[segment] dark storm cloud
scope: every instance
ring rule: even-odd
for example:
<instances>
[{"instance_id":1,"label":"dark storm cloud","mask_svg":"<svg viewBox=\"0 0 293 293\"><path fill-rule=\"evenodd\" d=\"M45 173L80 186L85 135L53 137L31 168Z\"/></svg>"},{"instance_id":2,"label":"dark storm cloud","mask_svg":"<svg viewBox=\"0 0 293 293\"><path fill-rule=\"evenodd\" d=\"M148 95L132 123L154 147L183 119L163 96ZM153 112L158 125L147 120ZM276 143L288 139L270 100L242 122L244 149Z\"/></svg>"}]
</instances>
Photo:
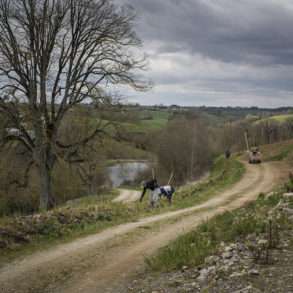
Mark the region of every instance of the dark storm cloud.
<instances>
[{"instance_id":1,"label":"dark storm cloud","mask_svg":"<svg viewBox=\"0 0 293 293\"><path fill-rule=\"evenodd\" d=\"M265 0L260 1L244 0L224 0L220 1L204 0L186 0L182 1L170 0L129 0L130 4L134 6L138 12L140 25L139 30L145 42L154 41L162 42L159 51L173 51L174 47L187 49L191 52L196 52L216 59L220 59L229 62L239 62L284 64L293 63L293 11L285 2Z\"/></svg>"},{"instance_id":2,"label":"dark storm cloud","mask_svg":"<svg viewBox=\"0 0 293 293\"><path fill-rule=\"evenodd\" d=\"M227 102L231 103L233 97L240 97L234 100L234 104L261 105L270 101L271 105L278 103L289 104L293 105L292 97L293 89L293 4L291 0L122 0L118 2L132 5L137 10L137 30L144 43L144 49L149 56L150 64L149 75L158 87L150 93L140 97L142 103L149 103L155 94L157 99L164 103L174 103L175 97L181 97L178 103L187 104L203 104L208 101L219 105ZM244 91L250 95L243 95Z\"/></svg>"}]
</instances>

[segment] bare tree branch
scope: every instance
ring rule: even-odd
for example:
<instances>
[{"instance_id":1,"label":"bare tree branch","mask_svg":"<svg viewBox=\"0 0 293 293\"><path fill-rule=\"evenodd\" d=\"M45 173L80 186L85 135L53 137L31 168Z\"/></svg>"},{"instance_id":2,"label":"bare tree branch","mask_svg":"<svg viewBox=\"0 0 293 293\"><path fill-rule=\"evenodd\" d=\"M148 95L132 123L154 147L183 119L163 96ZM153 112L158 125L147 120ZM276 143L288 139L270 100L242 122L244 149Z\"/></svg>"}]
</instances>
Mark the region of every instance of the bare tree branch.
<instances>
[{"instance_id":1,"label":"bare tree branch","mask_svg":"<svg viewBox=\"0 0 293 293\"><path fill-rule=\"evenodd\" d=\"M51 192L51 174L55 163L58 157L62 158L69 162L80 162L84 160L78 154L78 148L88 145L91 140L106 135L107 123L98 124L91 132L73 142L64 142L60 134L64 118L81 103L91 104L91 100L106 106L109 98L102 94L102 88L109 84L126 84L137 90L145 90L149 85L136 78L137 69L145 69L146 63L144 57L139 57L134 49L142 45L133 28L135 15L131 9L116 6L112 0L0 0L0 112L5 115L10 128L18 129L19 134L15 135L7 134L3 140L3 144L13 141L23 144L30 153L35 165L39 168L41 179L41 207L46 208L50 200Z\"/></svg>"}]
</instances>

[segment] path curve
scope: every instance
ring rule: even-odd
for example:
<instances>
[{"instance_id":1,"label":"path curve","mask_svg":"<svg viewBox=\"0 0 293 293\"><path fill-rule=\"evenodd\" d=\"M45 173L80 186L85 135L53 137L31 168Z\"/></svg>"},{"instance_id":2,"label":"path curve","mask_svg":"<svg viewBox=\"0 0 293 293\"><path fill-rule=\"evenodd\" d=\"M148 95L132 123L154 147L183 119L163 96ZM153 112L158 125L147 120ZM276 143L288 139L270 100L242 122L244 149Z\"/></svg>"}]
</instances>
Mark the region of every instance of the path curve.
<instances>
[{"instance_id":1,"label":"path curve","mask_svg":"<svg viewBox=\"0 0 293 293\"><path fill-rule=\"evenodd\" d=\"M113 202L120 203L118 202L125 203L129 203L134 202L139 200L141 193L141 192L135 190L119 189L118 188L119 194L119 196L114 199Z\"/></svg>"},{"instance_id":2,"label":"path curve","mask_svg":"<svg viewBox=\"0 0 293 293\"><path fill-rule=\"evenodd\" d=\"M288 170L278 163L266 163L258 166L246 165L247 170L243 178L230 189L224 192L202 204L189 208L142 219L136 222L125 224L109 229L97 234L80 239L68 244L61 245L44 252L37 253L20 261L16 261L0 270L0 282L3 292L58 292L62 293L89 292L122 292L122 287L128 279L143 268L144 257L152 254L159 248L167 244L183 233L187 232L199 225L202 221L228 210L235 209L255 199L260 192L268 192L286 176ZM131 232L156 222L156 229L146 230L144 234L138 233L131 243L126 237ZM171 219L178 219L173 224L165 221Z\"/></svg>"}]
</instances>

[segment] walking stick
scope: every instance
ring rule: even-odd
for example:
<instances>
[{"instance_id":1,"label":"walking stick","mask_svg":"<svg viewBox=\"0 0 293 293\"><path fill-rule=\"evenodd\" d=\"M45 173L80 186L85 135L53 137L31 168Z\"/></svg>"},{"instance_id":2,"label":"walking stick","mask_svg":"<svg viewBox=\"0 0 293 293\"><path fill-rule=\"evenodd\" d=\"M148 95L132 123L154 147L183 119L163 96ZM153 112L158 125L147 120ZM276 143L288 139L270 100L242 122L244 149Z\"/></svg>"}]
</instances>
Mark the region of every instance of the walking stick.
<instances>
[{"instance_id":1,"label":"walking stick","mask_svg":"<svg viewBox=\"0 0 293 293\"><path fill-rule=\"evenodd\" d=\"M173 170L171 174L167 185L171 185L170 184L174 176L174 172Z\"/></svg>"}]
</instances>

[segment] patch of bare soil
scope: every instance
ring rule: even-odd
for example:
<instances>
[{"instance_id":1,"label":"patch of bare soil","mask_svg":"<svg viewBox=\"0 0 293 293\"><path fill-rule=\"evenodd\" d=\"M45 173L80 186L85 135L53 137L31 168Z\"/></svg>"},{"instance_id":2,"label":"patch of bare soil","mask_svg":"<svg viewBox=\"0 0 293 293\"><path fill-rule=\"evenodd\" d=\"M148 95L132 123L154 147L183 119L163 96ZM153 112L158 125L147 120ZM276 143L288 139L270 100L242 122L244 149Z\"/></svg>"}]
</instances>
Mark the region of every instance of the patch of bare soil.
<instances>
[{"instance_id":1,"label":"patch of bare soil","mask_svg":"<svg viewBox=\"0 0 293 293\"><path fill-rule=\"evenodd\" d=\"M8 265L0 270L0 292L77 292L121 292L131 277L144 268L144 257L152 254L159 248L166 245L180 235L194 228L203 221L227 210L235 209L255 199L260 192L268 192L287 175L287 170L284 166L277 163L267 163L257 166L246 165L247 171L241 180L230 189L209 200L203 204L189 208L142 219L137 222L125 224L109 229L101 233L78 240L68 244L58 246L45 252L38 253L24 259ZM171 223L169 219L178 219ZM149 227L152 223L153 227Z\"/></svg>"}]
</instances>

